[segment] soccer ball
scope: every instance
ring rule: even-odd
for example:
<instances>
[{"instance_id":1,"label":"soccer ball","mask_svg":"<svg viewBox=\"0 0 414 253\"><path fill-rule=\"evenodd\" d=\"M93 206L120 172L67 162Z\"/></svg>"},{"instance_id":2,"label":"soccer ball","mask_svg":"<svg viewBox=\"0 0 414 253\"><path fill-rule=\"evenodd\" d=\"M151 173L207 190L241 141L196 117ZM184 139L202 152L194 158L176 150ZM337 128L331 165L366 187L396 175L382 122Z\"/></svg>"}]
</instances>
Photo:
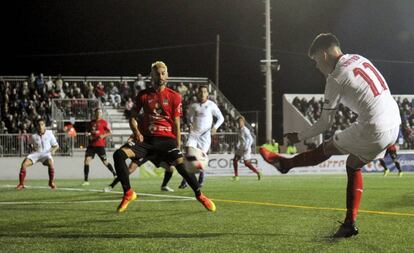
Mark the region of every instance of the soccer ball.
<instances>
[{"instance_id":1,"label":"soccer ball","mask_svg":"<svg viewBox=\"0 0 414 253\"><path fill-rule=\"evenodd\" d=\"M197 148L192 147L188 147L188 151L185 155L185 165L187 172L192 173L202 172L207 166L208 162L208 156L201 150Z\"/></svg>"}]
</instances>

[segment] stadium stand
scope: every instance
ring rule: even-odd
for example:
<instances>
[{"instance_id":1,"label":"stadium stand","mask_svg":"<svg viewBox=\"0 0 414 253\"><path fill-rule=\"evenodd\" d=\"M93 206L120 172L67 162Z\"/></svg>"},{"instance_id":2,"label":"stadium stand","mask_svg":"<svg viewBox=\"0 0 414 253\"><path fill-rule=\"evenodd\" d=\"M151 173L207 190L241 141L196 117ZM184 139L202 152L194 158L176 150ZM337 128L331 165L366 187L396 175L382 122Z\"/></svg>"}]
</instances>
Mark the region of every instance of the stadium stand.
<instances>
[{"instance_id":1,"label":"stadium stand","mask_svg":"<svg viewBox=\"0 0 414 253\"><path fill-rule=\"evenodd\" d=\"M104 118L110 123L113 130L113 135L108 142L109 148L116 148L125 143L130 133L128 119L133 103L133 99L139 91L149 85L148 77L139 74L135 77L94 77L64 76L58 75L45 78L43 74L36 76L32 73L29 77L25 76L2 76L0 80L0 134L15 134L15 139L21 135L27 135L35 131L34 121L40 117L45 119L48 126L52 126L56 131L58 137L65 147L65 151L86 147L88 141L84 133L86 124L91 118L93 114L93 109L99 106L104 108ZM183 95L183 116L181 124L184 142L189 128L186 113L189 105L196 100L197 87L201 84L207 84L210 91L210 99L216 102L225 117L225 123L218 129L218 135L213 138L211 152L218 153L225 153L232 152L237 141L235 120L240 114L235 108L215 86L208 78L171 77L168 86ZM64 125L70 123L76 126L78 134L73 140L67 137L64 131ZM28 151L15 147L11 153L20 155ZM2 147L10 147L8 143L0 144L0 152ZM18 146L20 142L14 142L13 146Z\"/></svg>"}]
</instances>

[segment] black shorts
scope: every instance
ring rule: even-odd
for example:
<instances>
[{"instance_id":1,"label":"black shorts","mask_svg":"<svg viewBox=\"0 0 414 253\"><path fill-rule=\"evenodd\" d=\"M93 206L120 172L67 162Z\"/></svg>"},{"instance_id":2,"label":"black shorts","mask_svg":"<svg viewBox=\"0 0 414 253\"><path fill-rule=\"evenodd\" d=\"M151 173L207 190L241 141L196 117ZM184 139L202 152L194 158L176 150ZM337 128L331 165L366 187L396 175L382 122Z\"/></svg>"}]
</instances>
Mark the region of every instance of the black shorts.
<instances>
[{"instance_id":1,"label":"black shorts","mask_svg":"<svg viewBox=\"0 0 414 253\"><path fill-rule=\"evenodd\" d=\"M136 160L142 158L149 160L156 165L158 168L161 162L165 162L170 165L176 160L183 157L183 155L179 148L177 147L177 143L175 139L168 137L144 137L144 142L140 143L135 142L131 141L125 144L122 148L125 147L131 149L135 153L135 157L131 160Z\"/></svg>"},{"instance_id":2,"label":"black shorts","mask_svg":"<svg viewBox=\"0 0 414 253\"><path fill-rule=\"evenodd\" d=\"M94 158L95 156L96 153L102 161L107 160L106 152L104 147L96 147L88 146L86 151L85 153L85 157L90 157Z\"/></svg>"}]
</instances>

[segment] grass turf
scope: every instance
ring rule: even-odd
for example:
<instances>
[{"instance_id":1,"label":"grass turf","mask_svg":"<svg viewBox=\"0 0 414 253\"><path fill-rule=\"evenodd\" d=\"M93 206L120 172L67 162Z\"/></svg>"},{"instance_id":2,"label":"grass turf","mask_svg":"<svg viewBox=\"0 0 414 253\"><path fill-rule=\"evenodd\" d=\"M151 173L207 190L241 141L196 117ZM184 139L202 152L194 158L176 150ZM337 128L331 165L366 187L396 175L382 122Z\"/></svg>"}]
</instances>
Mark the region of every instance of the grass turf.
<instances>
[{"instance_id":1,"label":"grass turf","mask_svg":"<svg viewBox=\"0 0 414 253\"><path fill-rule=\"evenodd\" d=\"M121 199L121 193L106 193L95 191L103 189L109 180L92 180L89 187L80 187L81 181L69 180L57 180L58 190L52 191L46 188L34 188L18 191L5 185L15 185L17 181L0 181L0 252L7 252L176 252L414 252L413 230L414 224L414 174L406 173L401 179L394 174L387 177L377 174L364 174L364 192L358 219L359 235L349 239L333 240L329 237L335 232L344 216L346 175L334 175L284 176L264 177L262 181L257 181L255 177L241 177L239 182L232 182L229 177L209 177L203 189L206 195L215 200L217 212L213 213L206 211L197 201L167 196L193 196L191 189L178 190L179 178L174 178L169 185L177 190L173 193L160 193L161 178L134 180L132 184L139 196L138 200L130 204L126 212L121 214L114 212ZM48 185L46 180L29 180L27 184L36 187ZM120 186L114 190L121 192Z\"/></svg>"}]
</instances>

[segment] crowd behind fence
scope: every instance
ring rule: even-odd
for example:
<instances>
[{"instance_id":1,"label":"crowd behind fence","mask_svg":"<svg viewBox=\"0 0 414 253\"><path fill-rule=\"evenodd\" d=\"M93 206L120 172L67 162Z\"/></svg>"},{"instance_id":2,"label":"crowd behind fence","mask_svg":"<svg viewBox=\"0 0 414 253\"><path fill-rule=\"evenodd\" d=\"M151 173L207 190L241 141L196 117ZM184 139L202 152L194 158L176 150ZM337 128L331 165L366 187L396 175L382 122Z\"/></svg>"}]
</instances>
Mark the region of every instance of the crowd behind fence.
<instances>
[{"instance_id":1,"label":"crowd behind fence","mask_svg":"<svg viewBox=\"0 0 414 253\"><path fill-rule=\"evenodd\" d=\"M14 157L25 156L34 151L32 145L32 134L0 134L0 157ZM63 156L71 156L75 152L80 152L85 151L89 143L89 137L84 133L78 133L75 137L71 137L65 133L54 133L60 147L56 153L56 155ZM233 153L237 145L238 137L236 133L226 133L220 132L213 136L210 151L210 153ZM107 138L107 151L113 151L120 147L118 143L126 143L129 137L128 135L117 135L113 134ZM182 133L182 143L186 143L188 137L188 133ZM252 150L257 150L254 146Z\"/></svg>"}]
</instances>

